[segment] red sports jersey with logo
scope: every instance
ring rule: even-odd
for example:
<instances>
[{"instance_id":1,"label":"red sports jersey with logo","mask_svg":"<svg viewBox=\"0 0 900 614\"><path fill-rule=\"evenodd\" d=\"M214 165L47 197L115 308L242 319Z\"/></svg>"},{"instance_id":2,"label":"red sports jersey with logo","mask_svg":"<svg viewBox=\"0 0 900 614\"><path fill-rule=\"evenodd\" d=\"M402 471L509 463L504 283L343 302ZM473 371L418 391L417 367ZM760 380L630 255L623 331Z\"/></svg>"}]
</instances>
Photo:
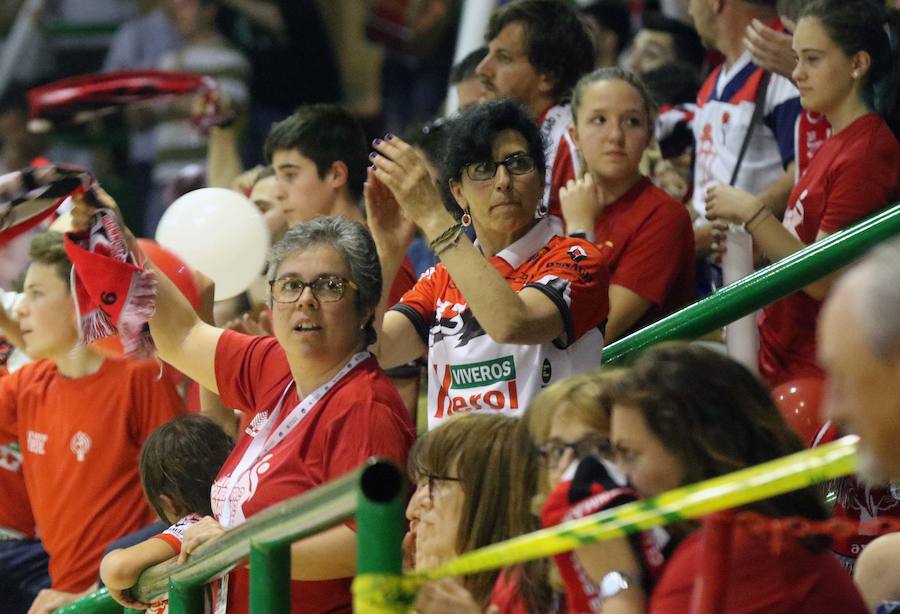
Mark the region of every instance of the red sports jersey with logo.
<instances>
[{"instance_id":1,"label":"red sports jersey with logo","mask_svg":"<svg viewBox=\"0 0 900 614\"><path fill-rule=\"evenodd\" d=\"M545 175L544 204L550 214L562 220L562 212L559 197L559 190L570 180L581 176L579 153L569 131L573 124L573 119L570 104L552 106L537 118L545 148L546 171Z\"/></svg>"},{"instance_id":2,"label":"red sports jersey with logo","mask_svg":"<svg viewBox=\"0 0 900 614\"><path fill-rule=\"evenodd\" d=\"M827 551L812 552L796 539L783 537L775 544L769 539L761 538L737 524L733 533L730 560L725 588L725 605L722 611L731 614L820 614L824 613L863 614L868 611L851 577ZM692 594L697 583L697 573L701 566L704 528L700 528L684 539L672 555L650 597L648 612L652 614L683 614L690 611Z\"/></svg>"},{"instance_id":3,"label":"red sports jersey with logo","mask_svg":"<svg viewBox=\"0 0 900 614\"><path fill-rule=\"evenodd\" d=\"M255 463L237 482L227 503L224 499L230 477L293 377L283 349L273 337L252 337L225 330L218 343L215 363L218 389L224 404L255 416L250 425L241 435L213 484L211 496L214 515L220 519L225 504L231 506L232 526L277 503L322 485L360 466L371 456L389 457L404 468L408 451L414 440L414 426L393 384L373 358L366 359L329 390L299 424L279 443ZM350 578L325 581L292 582L292 602L301 612L350 612ZM228 613L247 612L249 583L246 567L240 567L229 576ZM300 401L294 385L285 398L279 421Z\"/></svg>"},{"instance_id":4,"label":"red sports jersey with logo","mask_svg":"<svg viewBox=\"0 0 900 614\"><path fill-rule=\"evenodd\" d=\"M422 275L416 285L393 309L408 317L428 348L428 426L430 430L455 413L501 411L509 415L520 415L534 396L544 387L569 375L595 368L600 364L603 340L599 327L608 317L608 273L595 246L587 241L557 236L550 218L538 221L526 235L491 258L490 262L516 292L530 287L541 291L558 307L564 323L564 333L554 341L539 345L499 344L490 338L467 307L467 303L443 265L439 264Z\"/></svg>"},{"instance_id":5,"label":"red sports jersey with logo","mask_svg":"<svg viewBox=\"0 0 900 614\"><path fill-rule=\"evenodd\" d=\"M610 284L625 287L653 304L631 330L636 330L692 302L695 294L695 272L694 237L691 219L686 207L652 184L648 178L642 178L636 185L618 199L605 207L595 223L596 243L611 274Z\"/></svg>"},{"instance_id":6,"label":"red sports jersey with logo","mask_svg":"<svg viewBox=\"0 0 900 614\"><path fill-rule=\"evenodd\" d=\"M54 589L69 592L84 591L97 580L101 555L108 544L153 522L155 515L145 501L138 473L138 459L141 445L155 428L184 411L182 401L168 378L159 378L159 364L106 358L97 373L74 379L63 377L52 362L43 360L30 363L0 381L0 436L17 438L23 451L25 480L39 533L50 558L49 571Z\"/></svg>"},{"instance_id":7,"label":"red sports jersey with logo","mask_svg":"<svg viewBox=\"0 0 900 614\"><path fill-rule=\"evenodd\" d=\"M813 243L820 232L831 234L888 205L900 194L900 145L881 117L875 114L867 114L852 123L823 144L792 191L783 221L784 227L806 245ZM759 319L760 344L759 361L760 372L772 387L796 377L825 376L816 362L816 325L821 303L801 290L765 307Z\"/></svg>"}]
</instances>

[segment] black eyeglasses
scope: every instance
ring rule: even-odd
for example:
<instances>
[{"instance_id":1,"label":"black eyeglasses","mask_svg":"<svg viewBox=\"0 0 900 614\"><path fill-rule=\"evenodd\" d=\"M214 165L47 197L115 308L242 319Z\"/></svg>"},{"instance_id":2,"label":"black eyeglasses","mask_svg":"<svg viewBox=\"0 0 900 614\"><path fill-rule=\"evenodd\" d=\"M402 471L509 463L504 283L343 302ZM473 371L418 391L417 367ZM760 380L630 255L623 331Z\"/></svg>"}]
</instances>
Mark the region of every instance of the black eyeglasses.
<instances>
[{"instance_id":1,"label":"black eyeglasses","mask_svg":"<svg viewBox=\"0 0 900 614\"><path fill-rule=\"evenodd\" d=\"M558 464L567 450L571 449L578 460L593 455L599 457L609 457L612 453L612 447L609 438L596 435L590 435L571 443L556 441L550 441L539 448L539 455L542 462L547 466L554 466Z\"/></svg>"},{"instance_id":2,"label":"black eyeglasses","mask_svg":"<svg viewBox=\"0 0 900 614\"><path fill-rule=\"evenodd\" d=\"M338 301L342 299L348 287L358 290L358 285L352 281L342 277L330 275L323 275L309 283L293 277L286 277L277 279L270 282L270 292L274 301L280 303L295 303L302 294L305 288L309 287L317 300L323 303Z\"/></svg>"},{"instance_id":3,"label":"black eyeglasses","mask_svg":"<svg viewBox=\"0 0 900 614\"><path fill-rule=\"evenodd\" d=\"M474 181L486 181L494 178L499 167L503 165L511 175L525 175L535 170L535 161L530 155L523 153L517 153L499 161L490 160L468 164L465 168L466 173L469 178Z\"/></svg>"},{"instance_id":4,"label":"black eyeglasses","mask_svg":"<svg viewBox=\"0 0 900 614\"><path fill-rule=\"evenodd\" d=\"M422 474L419 478L427 480L427 490L428 498L432 500L435 482L445 481L456 482L462 482L461 478L455 477L435 475L433 474Z\"/></svg>"}]
</instances>

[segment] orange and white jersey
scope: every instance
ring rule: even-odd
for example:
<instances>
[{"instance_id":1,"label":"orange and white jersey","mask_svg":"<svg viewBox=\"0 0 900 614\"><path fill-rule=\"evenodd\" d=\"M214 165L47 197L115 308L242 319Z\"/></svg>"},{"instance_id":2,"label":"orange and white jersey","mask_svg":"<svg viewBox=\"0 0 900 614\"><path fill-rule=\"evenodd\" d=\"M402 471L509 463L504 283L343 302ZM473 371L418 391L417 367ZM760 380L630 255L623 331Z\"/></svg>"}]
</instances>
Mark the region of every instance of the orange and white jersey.
<instances>
[{"instance_id":1,"label":"orange and white jersey","mask_svg":"<svg viewBox=\"0 0 900 614\"><path fill-rule=\"evenodd\" d=\"M526 287L538 289L551 299L558 308L564 323L564 333L553 341L538 345L499 344L488 336L467 306L467 302L442 264L427 270L393 309L408 317L428 347L428 429L432 429L456 413L501 411L508 415L520 415L541 389L567 376L599 367L603 343L600 327L607 320L609 275L595 246L587 241L559 236L550 220L542 219L523 237L489 260L517 293Z\"/></svg>"}]
</instances>

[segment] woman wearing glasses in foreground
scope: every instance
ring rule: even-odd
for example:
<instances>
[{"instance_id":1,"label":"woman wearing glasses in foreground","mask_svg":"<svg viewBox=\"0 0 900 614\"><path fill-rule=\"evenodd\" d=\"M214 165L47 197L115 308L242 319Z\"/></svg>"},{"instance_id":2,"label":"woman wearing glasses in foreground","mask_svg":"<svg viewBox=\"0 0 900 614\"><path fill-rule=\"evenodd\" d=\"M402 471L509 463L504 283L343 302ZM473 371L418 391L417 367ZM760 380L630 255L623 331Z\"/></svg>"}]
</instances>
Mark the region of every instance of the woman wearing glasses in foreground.
<instances>
[{"instance_id":1,"label":"woman wearing glasses in foreground","mask_svg":"<svg viewBox=\"0 0 900 614\"><path fill-rule=\"evenodd\" d=\"M215 518L206 517L186 531L181 556L185 559L196 547L268 507L322 485L361 465L369 456L383 456L403 464L413 441L413 425L392 383L365 348L374 341L373 316L382 288L378 258L370 236L362 225L339 217L321 217L291 229L270 251L268 276L270 280L274 337L252 337L204 324L172 283L160 274L156 312L149 326L161 358L221 397L225 405L248 412L254 417L220 471L212 487L211 498ZM345 524L294 544L291 551L292 612L351 612L350 584L355 571L355 532ZM248 611L248 568L240 567L228 575L227 613Z\"/></svg>"},{"instance_id":2,"label":"woman wearing glasses in foreground","mask_svg":"<svg viewBox=\"0 0 900 614\"><path fill-rule=\"evenodd\" d=\"M452 123L440 172L455 201L445 208L421 158L404 141L391 135L376 141L365 191L369 226L377 245L386 285L394 277L416 227L421 228L442 263L427 272L384 317L378 344L378 360L385 369L428 354L428 425L431 430L453 414L486 411L519 416L541 388L568 375L598 366L603 342L599 327L608 317L608 275L596 247L588 241L562 237L551 219L536 216L542 205L545 158L538 128L516 103L502 101L471 108ZM462 230L472 223L478 239L472 243Z\"/></svg>"}]
</instances>

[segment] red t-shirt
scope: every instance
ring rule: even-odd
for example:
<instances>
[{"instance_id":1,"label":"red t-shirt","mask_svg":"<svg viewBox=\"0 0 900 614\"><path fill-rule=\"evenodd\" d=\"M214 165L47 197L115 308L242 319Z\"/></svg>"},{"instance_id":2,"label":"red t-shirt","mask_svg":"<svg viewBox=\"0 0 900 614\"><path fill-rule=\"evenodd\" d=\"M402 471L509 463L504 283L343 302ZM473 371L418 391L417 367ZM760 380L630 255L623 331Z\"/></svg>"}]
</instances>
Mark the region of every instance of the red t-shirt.
<instances>
[{"instance_id":1,"label":"red t-shirt","mask_svg":"<svg viewBox=\"0 0 900 614\"><path fill-rule=\"evenodd\" d=\"M654 304L630 330L637 330L692 302L695 294L695 272L694 239L691 219L686 207L652 184L648 178L642 178L634 187L604 209L595 224L596 243L611 274L611 285L619 285L632 291Z\"/></svg>"},{"instance_id":2,"label":"red t-shirt","mask_svg":"<svg viewBox=\"0 0 900 614\"><path fill-rule=\"evenodd\" d=\"M805 244L814 243L818 232L833 233L893 202L900 192L900 144L880 116L870 113L856 120L821 146L806 171L792 190L783 223L784 227ZM760 372L772 387L798 377L825 376L815 360L816 353L815 332L821 302L799 291L765 307L759 321L760 341L759 362Z\"/></svg>"},{"instance_id":3,"label":"red t-shirt","mask_svg":"<svg viewBox=\"0 0 900 614\"><path fill-rule=\"evenodd\" d=\"M283 500L311 490L356 468L372 456L388 457L405 467L407 453L414 440L414 426L394 386L373 358L367 358L336 384L286 437L249 470L233 491L233 525ZM215 364L219 393L225 405L253 414L253 420L222 467L213 486L211 496L214 515L218 518L223 506L224 486L258 431L292 379L287 356L273 337L252 337L225 330L218 343ZM325 581L292 582L292 601L295 612L351 612L350 578ZM228 612L247 612L249 584L247 568L241 567L230 575L228 591ZM279 415L282 419L300 402L293 386Z\"/></svg>"},{"instance_id":4,"label":"red t-shirt","mask_svg":"<svg viewBox=\"0 0 900 614\"><path fill-rule=\"evenodd\" d=\"M416 275L409 257L405 256L391 286L387 305L392 306L399 302L402 297L406 292L414 287L417 280Z\"/></svg>"},{"instance_id":5,"label":"red t-shirt","mask_svg":"<svg viewBox=\"0 0 900 614\"><path fill-rule=\"evenodd\" d=\"M21 448L16 438L8 438L6 442L0 445L0 533L5 529L14 531L29 539L33 539L35 535L35 523L27 493L22 470L22 464L23 456Z\"/></svg>"},{"instance_id":6,"label":"red t-shirt","mask_svg":"<svg viewBox=\"0 0 900 614\"><path fill-rule=\"evenodd\" d=\"M22 452L17 437L8 437L6 441L0 445L0 533L4 529L14 531L29 539L33 539L35 535L35 524L22 472ZM0 378L5 377L9 372L4 365L0 370Z\"/></svg>"},{"instance_id":7,"label":"red t-shirt","mask_svg":"<svg viewBox=\"0 0 900 614\"><path fill-rule=\"evenodd\" d=\"M799 542L790 538L783 538L778 551L769 542L736 526L733 539L724 612L731 614L819 614L830 612L845 614L864 614L868 611L850 576L828 552L812 553ZM649 614L683 614L690 611L691 598L701 561L703 545L701 528L690 535L678 546L665 568L663 574L650 596Z\"/></svg>"},{"instance_id":8,"label":"red t-shirt","mask_svg":"<svg viewBox=\"0 0 900 614\"><path fill-rule=\"evenodd\" d=\"M138 473L138 459L141 445L155 428L184 411L182 402L168 378L160 379L158 363L107 358L96 373L80 378L70 379L60 375L54 363L44 360L30 363L0 381L0 437L17 437L22 447L24 476L35 519L45 548L50 556L49 571L54 589L69 592L83 591L96 581L102 552L111 542L154 522L155 515L145 501Z\"/></svg>"}]
</instances>

